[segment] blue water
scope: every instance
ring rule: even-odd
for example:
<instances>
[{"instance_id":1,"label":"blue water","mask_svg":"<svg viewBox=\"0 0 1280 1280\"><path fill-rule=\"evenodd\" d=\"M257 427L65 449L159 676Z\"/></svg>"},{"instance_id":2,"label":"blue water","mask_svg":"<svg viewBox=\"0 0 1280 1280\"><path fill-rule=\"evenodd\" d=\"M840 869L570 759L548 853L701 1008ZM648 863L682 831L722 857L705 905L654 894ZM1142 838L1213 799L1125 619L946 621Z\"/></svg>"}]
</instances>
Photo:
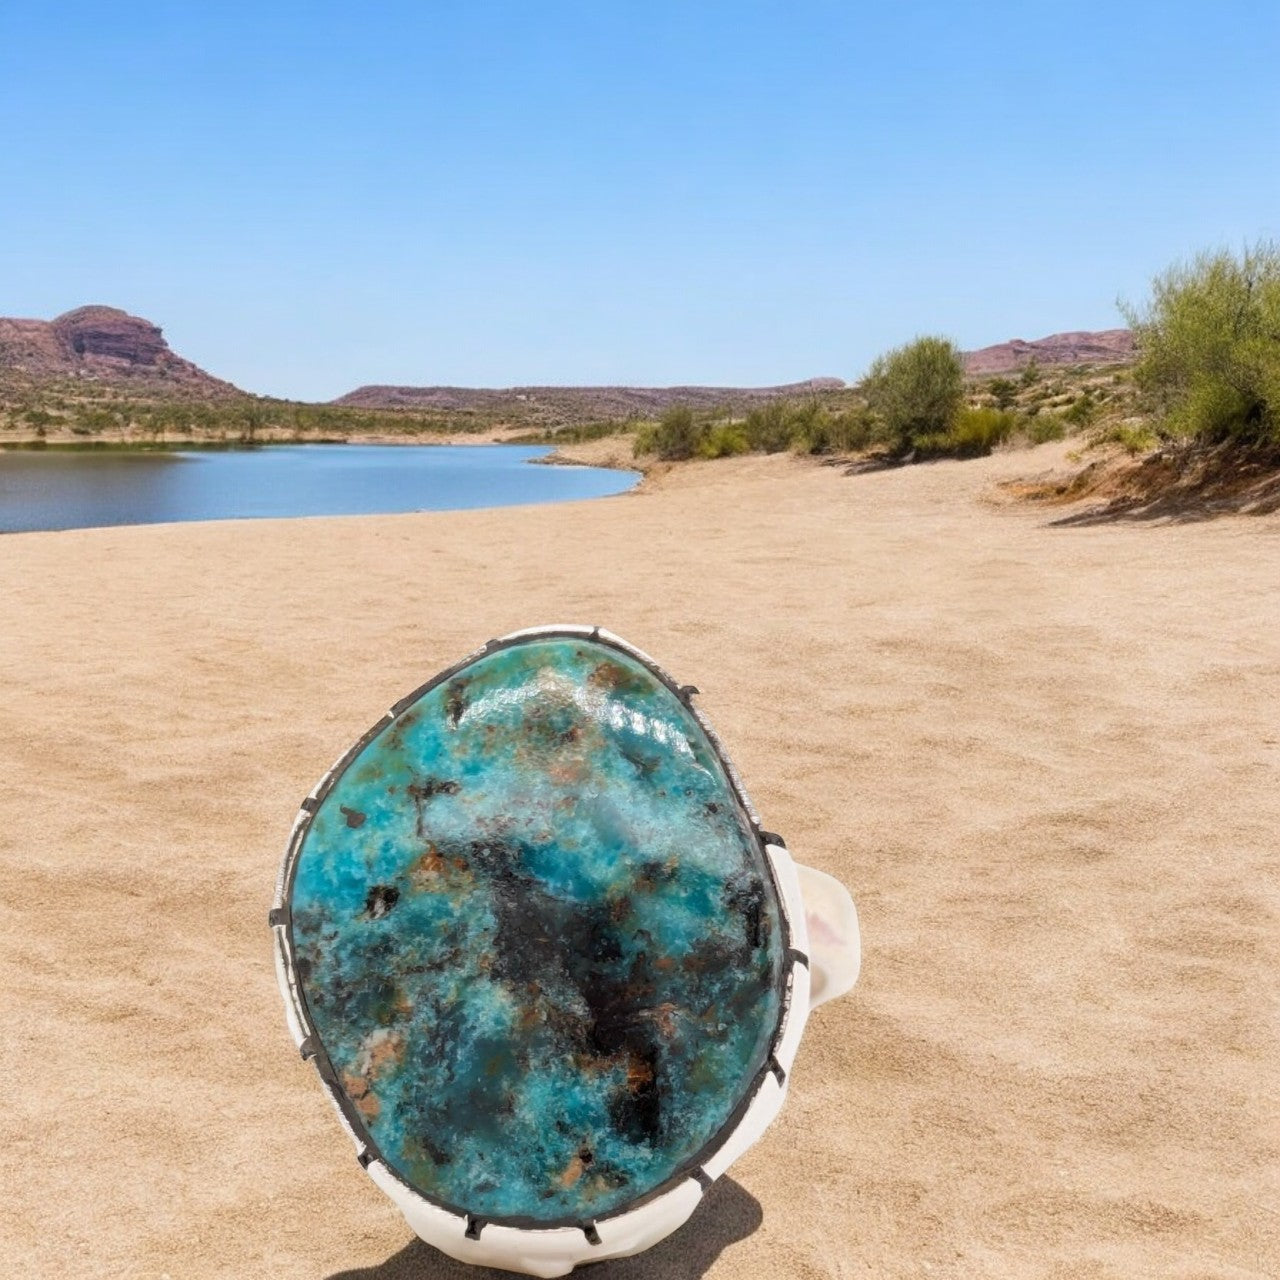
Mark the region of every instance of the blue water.
<instances>
[{"instance_id":1,"label":"blue water","mask_svg":"<svg viewBox=\"0 0 1280 1280\"><path fill-rule=\"evenodd\" d=\"M222 519L366 514L458 509L555 502L617 494L634 486L636 473L586 467L529 465L549 449L523 446L296 445L221 452L96 452L18 451L0 454L0 532L12 532Z\"/></svg>"}]
</instances>

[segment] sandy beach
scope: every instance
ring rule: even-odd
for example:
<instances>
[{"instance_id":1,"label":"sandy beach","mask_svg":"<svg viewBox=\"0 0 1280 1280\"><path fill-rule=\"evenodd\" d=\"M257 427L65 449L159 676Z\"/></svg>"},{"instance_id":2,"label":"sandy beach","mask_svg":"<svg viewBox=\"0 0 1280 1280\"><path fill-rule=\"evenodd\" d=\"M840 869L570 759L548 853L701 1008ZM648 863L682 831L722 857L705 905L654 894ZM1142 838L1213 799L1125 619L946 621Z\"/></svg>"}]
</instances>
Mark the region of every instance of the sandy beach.
<instances>
[{"instance_id":1,"label":"sandy beach","mask_svg":"<svg viewBox=\"0 0 1280 1280\"><path fill-rule=\"evenodd\" d=\"M265 914L296 805L332 761L396 699L491 636L532 624L573 621L608 626L694 685L769 827L784 834L795 856L846 881L863 916L864 976L852 996L813 1015L781 1117L675 1237L644 1256L591 1271L600 1280L1046 1277L1055 1280L1239 1280L1280 1276L1280 517L1054 528L1057 514L994 498L995 481L1045 466L1045 450L854 477L784 455L695 464L651 477L636 494L560 506L436 514L120 528L0 537L0 897L6 1152L0 1257L9 1276L391 1280L477 1276L419 1244L369 1180L284 1026Z\"/></svg>"}]
</instances>

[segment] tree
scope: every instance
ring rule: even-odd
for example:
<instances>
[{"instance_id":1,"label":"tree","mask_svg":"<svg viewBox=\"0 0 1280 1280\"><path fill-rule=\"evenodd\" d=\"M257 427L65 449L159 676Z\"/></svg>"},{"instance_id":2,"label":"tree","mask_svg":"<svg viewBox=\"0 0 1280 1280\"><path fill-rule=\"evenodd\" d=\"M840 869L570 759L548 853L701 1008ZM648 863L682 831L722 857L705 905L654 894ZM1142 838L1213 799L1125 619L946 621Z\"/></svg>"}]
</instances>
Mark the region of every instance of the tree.
<instances>
[{"instance_id":1,"label":"tree","mask_svg":"<svg viewBox=\"0 0 1280 1280\"><path fill-rule=\"evenodd\" d=\"M1233 440L1249 444L1280 445L1280 246L1265 241L1244 249L1238 257L1225 250L1202 253L1191 261L1172 266L1154 279L1150 298L1141 309L1125 305L1121 308L1135 333L1139 356L1134 379L1161 416L1160 428L1165 434L1213 444Z\"/></svg>"},{"instance_id":2,"label":"tree","mask_svg":"<svg viewBox=\"0 0 1280 1280\"><path fill-rule=\"evenodd\" d=\"M964 399L964 373L961 354L952 342L942 337L924 336L880 356L873 362L862 388L869 407L879 418L891 449L898 454L911 453L926 439L944 436L953 425Z\"/></svg>"}]
</instances>

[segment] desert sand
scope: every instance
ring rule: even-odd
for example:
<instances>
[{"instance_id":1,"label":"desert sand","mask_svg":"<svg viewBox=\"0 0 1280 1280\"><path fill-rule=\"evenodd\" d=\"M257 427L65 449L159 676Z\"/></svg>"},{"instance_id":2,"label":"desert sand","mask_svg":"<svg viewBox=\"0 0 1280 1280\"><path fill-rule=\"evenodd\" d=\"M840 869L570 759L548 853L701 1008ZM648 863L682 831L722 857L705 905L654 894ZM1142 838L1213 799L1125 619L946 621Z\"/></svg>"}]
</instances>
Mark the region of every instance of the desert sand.
<instances>
[{"instance_id":1,"label":"desert sand","mask_svg":"<svg viewBox=\"0 0 1280 1280\"><path fill-rule=\"evenodd\" d=\"M331 762L396 699L488 637L533 624L578 620L610 627L695 685L768 827L784 833L795 856L846 881L860 906L865 946L861 984L811 1019L782 1116L676 1236L645 1256L592 1271L599 1280L809 1280L824 1277L1262 1278L1280 1276L1280 517L1061 528L1051 512L992 499L994 481L1042 466L1043 452L855 477L784 456L688 465L616 499L501 511L110 529L0 537L0 860L5 1162L0 1257L6 1276L394 1280L475 1276L418 1243L362 1172L312 1072L291 1047L275 982L266 913L297 803Z\"/></svg>"}]
</instances>

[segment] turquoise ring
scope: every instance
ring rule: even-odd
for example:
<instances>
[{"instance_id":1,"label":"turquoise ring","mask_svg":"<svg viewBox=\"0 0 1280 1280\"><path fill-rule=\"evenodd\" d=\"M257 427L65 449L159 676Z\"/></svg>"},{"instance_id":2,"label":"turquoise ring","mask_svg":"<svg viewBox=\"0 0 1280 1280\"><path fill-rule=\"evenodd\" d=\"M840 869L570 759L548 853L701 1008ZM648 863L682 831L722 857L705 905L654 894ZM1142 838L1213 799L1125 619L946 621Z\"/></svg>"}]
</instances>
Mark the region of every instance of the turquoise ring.
<instances>
[{"instance_id":1,"label":"turquoise ring","mask_svg":"<svg viewBox=\"0 0 1280 1280\"><path fill-rule=\"evenodd\" d=\"M860 956L856 911L843 885L792 861L781 838L764 829L717 737L694 705L695 687L678 684L649 657L600 627L552 625L493 640L402 699L344 754L303 802L290 838L270 916L280 985L294 1042L313 1065L355 1144L360 1162L424 1240L459 1260L545 1276L645 1249L686 1221L712 1182L764 1131L784 1101L788 1075L810 1008L852 987Z\"/></svg>"}]
</instances>

